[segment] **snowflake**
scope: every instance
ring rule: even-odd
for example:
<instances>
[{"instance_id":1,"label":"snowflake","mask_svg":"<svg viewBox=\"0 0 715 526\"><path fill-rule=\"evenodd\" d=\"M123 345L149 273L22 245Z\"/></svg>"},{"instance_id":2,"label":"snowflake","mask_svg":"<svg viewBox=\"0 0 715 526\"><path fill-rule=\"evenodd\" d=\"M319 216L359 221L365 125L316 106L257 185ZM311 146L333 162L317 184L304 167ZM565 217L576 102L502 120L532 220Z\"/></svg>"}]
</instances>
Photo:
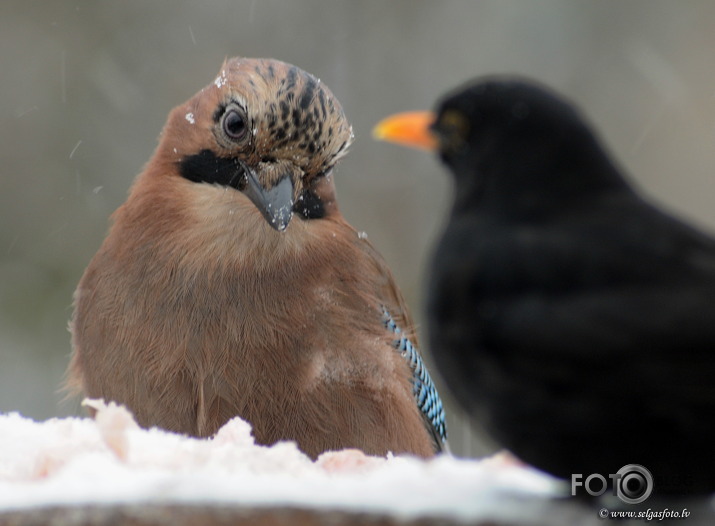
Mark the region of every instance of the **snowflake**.
<instances>
[{"instance_id":1,"label":"snowflake","mask_svg":"<svg viewBox=\"0 0 715 526\"><path fill-rule=\"evenodd\" d=\"M219 88L220 88L227 83L227 78L225 70L222 70L220 75L215 78L214 83L218 89Z\"/></svg>"}]
</instances>

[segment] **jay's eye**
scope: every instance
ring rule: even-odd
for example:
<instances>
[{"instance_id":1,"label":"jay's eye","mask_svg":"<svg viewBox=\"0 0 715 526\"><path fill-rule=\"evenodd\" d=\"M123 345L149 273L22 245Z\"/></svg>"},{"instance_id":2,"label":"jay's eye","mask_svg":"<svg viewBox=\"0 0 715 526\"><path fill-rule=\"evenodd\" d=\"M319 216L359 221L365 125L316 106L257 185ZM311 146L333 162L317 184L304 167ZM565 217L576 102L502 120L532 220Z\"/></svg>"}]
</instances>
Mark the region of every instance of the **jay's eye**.
<instances>
[{"instance_id":1,"label":"jay's eye","mask_svg":"<svg viewBox=\"0 0 715 526\"><path fill-rule=\"evenodd\" d=\"M240 140L244 138L247 131L247 127L243 116L235 109L230 109L225 115L223 121L223 129L225 134L230 138L234 140Z\"/></svg>"}]
</instances>

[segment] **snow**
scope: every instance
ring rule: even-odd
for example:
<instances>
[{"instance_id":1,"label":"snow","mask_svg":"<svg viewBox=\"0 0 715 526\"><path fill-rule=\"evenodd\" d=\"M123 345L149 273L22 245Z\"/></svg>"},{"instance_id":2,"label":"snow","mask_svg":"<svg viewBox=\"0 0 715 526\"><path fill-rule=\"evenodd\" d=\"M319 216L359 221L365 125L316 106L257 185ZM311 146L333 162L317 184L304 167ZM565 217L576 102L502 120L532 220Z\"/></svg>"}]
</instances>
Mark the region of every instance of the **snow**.
<instances>
[{"instance_id":1,"label":"snow","mask_svg":"<svg viewBox=\"0 0 715 526\"><path fill-rule=\"evenodd\" d=\"M186 112L185 119L191 124L195 124L195 120L194 115L192 112L188 112L187 114Z\"/></svg>"},{"instance_id":2,"label":"snow","mask_svg":"<svg viewBox=\"0 0 715 526\"><path fill-rule=\"evenodd\" d=\"M473 519L491 516L501 494L519 498L537 498L557 495L560 487L555 480L500 455L482 460L464 460L444 455L428 461L409 457L369 457L356 450L326 453L313 462L290 442L281 442L270 447L255 445L249 424L238 418L231 420L211 439L196 439L156 429L145 430L139 427L125 407L98 401L85 401L97 410L96 419L67 418L36 422L15 413L0 416L0 511L53 505L110 504L146 502L205 504L209 503L260 506L291 506L345 510L383 512L407 518L426 515Z\"/></svg>"},{"instance_id":3,"label":"snow","mask_svg":"<svg viewBox=\"0 0 715 526\"><path fill-rule=\"evenodd\" d=\"M188 25L188 28L191 39L194 46L196 46L196 41L191 25Z\"/></svg>"},{"instance_id":4,"label":"snow","mask_svg":"<svg viewBox=\"0 0 715 526\"><path fill-rule=\"evenodd\" d=\"M227 75L225 70L222 70L220 75L215 78L214 83L218 89L219 88L220 88L227 84Z\"/></svg>"},{"instance_id":5,"label":"snow","mask_svg":"<svg viewBox=\"0 0 715 526\"><path fill-rule=\"evenodd\" d=\"M81 144L83 140L79 140L76 144L72 150L69 155L69 159L72 159L75 153Z\"/></svg>"}]
</instances>

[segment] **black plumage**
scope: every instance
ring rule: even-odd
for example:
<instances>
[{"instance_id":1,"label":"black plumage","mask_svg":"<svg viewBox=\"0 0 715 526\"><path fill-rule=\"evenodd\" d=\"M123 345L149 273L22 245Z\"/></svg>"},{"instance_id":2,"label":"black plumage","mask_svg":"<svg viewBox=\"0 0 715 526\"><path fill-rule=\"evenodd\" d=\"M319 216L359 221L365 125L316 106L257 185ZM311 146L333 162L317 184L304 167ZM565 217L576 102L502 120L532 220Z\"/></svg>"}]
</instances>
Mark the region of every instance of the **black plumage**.
<instances>
[{"instance_id":1,"label":"black plumage","mask_svg":"<svg viewBox=\"0 0 715 526\"><path fill-rule=\"evenodd\" d=\"M524 461L567 480L575 473L615 474L625 464L640 464L652 471L656 494L695 494L715 491L715 306L715 240L643 200L621 174L588 124L573 106L546 88L522 80L494 78L473 82L443 98L431 128L439 154L454 176L455 196L451 214L432 261L428 295L429 343L439 370L476 424Z\"/></svg>"}]
</instances>

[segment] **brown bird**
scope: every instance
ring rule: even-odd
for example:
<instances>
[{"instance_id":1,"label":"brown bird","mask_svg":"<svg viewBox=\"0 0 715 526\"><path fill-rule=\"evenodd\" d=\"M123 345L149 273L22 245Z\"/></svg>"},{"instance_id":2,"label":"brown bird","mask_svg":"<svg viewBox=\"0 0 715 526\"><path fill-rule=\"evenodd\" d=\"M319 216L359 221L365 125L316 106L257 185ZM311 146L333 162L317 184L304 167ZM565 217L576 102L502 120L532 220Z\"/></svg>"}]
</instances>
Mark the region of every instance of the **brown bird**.
<instances>
[{"instance_id":1,"label":"brown bird","mask_svg":"<svg viewBox=\"0 0 715 526\"><path fill-rule=\"evenodd\" d=\"M416 350L413 324L390 270L372 245L345 221L337 206L332 170L354 138L339 102L320 80L292 65L273 60L233 58L225 62L215 80L170 113L155 154L134 183L126 202L115 212L108 236L83 275L75 294L75 311L71 325L74 351L69 373L69 385L87 396L120 402L132 410L142 427L154 426L198 437L209 437L234 415L249 420L258 443L293 440L312 458L327 450L358 448L370 454L407 453L427 457L446 446L444 415L438 395Z\"/></svg>"}]
</instances>

